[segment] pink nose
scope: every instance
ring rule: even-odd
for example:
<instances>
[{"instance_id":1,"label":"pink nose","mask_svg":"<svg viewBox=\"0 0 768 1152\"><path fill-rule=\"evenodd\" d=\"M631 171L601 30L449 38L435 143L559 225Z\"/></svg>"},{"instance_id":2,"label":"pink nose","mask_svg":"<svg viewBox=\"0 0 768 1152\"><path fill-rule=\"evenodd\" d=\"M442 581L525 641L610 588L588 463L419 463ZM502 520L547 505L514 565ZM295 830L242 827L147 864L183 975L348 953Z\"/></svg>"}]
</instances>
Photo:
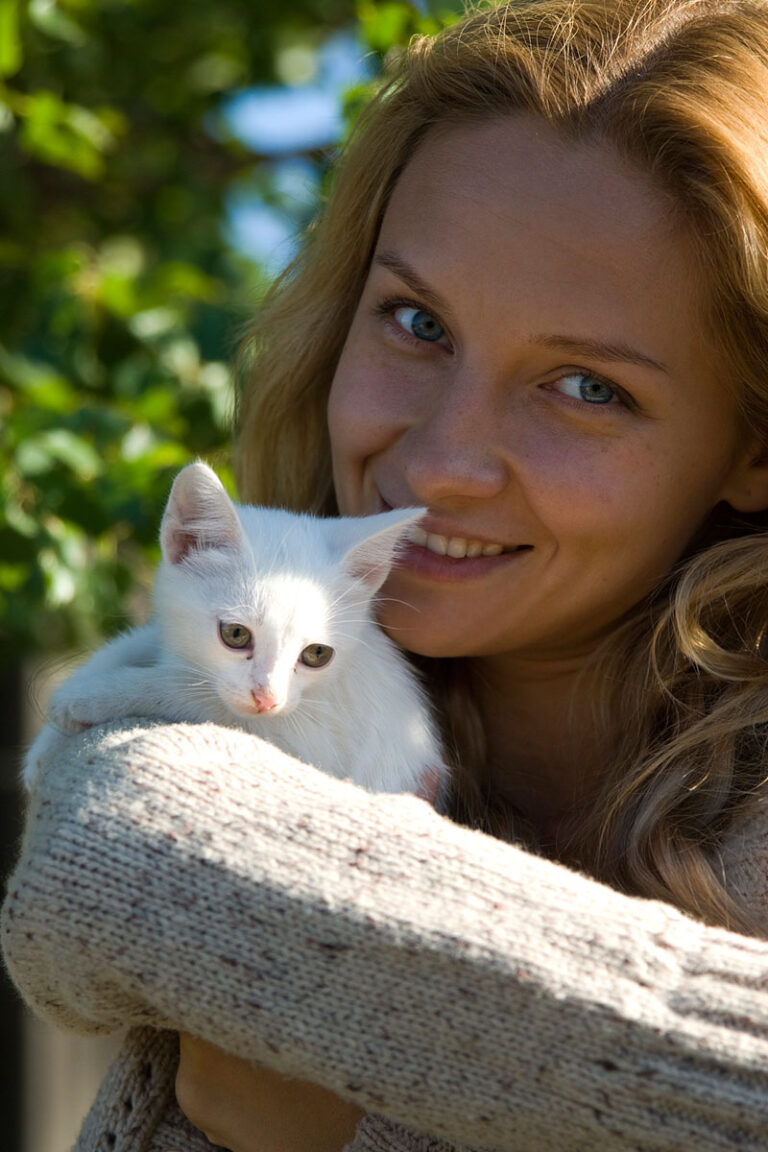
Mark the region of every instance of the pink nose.
<instances>
[{"instance_id":1,"label":"pink nose","mask_svg":"<svg viewBox=\"0 0 768 1152\"><path fill-rule=\"evenodd\" d=\"M258 691L251 689L251 695L256 707L256 712L261 713L271 711L277 706L278 702L277 698L271 693L264 691Z\"/></svg>"}]
</instances>

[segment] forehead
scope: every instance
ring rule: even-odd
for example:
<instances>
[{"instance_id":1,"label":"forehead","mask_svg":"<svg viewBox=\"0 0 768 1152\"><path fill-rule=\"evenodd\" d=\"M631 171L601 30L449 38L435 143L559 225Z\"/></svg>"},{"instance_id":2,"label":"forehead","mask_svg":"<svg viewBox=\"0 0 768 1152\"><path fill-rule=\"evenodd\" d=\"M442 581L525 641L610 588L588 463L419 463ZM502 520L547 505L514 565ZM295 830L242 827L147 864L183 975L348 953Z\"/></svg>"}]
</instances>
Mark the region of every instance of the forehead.
<instances>
[{"instance_id":1,"label":"forehead","mask_svg":"<svg viewBox=\"0 0 768 1152\"><path fill-rule=\"evenodd\" d=\"M655 328L657 338L685 354L701 343L701 297L692 245L670 196L654 186L650 178L601 140L569 140L532 115L523 114L482 122L442 128L425 139L398 180L383 221L378 250L396 250L427 279L435 277L450 289L472 295L478 313L503 308L508 315L524 302L547 313L558 310L557 322L574 328L621 327L623 338L643 339ZM660 359L672 353L666 346Z\"/></svg>"},{"instance_id":2,"label":"forehead","mask_svg":"<svg viewBox=\"0 0 768 1152\"><path fill-rule=\"evenodd\" d=\"M392 225L395 214L404 225L421 214L424 208L464 220L466 224L484 221L489 234L524 223L528 228L537 221L549 231L563 232L566 240L597 245L607 252L649 240L672 240L678 231L674 217L675 201L653 184L649 176L620 156L610 143L597 139L569 139L534 115L522 114L437 129L427 136L405 168L395 188L385 224Z\"/></svg>"}]
</instances>

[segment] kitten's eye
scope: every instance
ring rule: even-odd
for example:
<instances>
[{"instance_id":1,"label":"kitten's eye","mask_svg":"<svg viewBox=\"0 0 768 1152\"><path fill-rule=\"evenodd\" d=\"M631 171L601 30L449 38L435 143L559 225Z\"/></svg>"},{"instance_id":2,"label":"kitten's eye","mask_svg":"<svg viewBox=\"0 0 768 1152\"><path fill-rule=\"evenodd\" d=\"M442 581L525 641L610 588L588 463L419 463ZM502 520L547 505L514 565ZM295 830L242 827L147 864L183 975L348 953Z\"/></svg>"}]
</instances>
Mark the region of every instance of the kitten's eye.
<instances>
[{"instance_id":1,"label":"kitten's eye","mask_svg":"<svg viewBox=\"0 0 768 1152\"><path fill-rule=\"evenodd\" d=\"M252 633L242 624L221 621L219 624L219 631L221 639L226 646L235 649L243 649L250 645L252 640Z\"/></svg>"},{"instance_id":2,"label":"kitten's eye","mask_svg":"<svg viewBox=\"0 0 768 1152\"><path fill-rule=\"evenodd\" d=\"M311 644L302 651L299 658L300 662L306 666L312 668L318 668L326 666L331 660L334 654L334 649L329 646L321 644Z\"/></svg>"}]
</instances>

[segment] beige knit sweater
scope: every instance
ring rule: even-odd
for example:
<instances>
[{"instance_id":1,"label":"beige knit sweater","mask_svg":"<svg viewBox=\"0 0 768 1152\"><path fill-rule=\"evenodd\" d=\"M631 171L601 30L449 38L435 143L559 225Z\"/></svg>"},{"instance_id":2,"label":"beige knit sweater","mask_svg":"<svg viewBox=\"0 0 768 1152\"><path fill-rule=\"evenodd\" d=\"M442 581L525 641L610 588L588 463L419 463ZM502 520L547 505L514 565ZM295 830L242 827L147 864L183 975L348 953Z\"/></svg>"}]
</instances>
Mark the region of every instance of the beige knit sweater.
<instances>
[{"instance_id":1,"label":"beige knit sweater","mask_svg":"<svg viewBox=\"0 0 768 1152\"><path fill-rule=\"evenodd\" d=\"M77 1152L199 1152L211 1146L188 1126L172 1103L177 1028L199 1035L237 1054L324 1085L370 1111L351 1147L355 1152L438 1152L459 1146L515 1152L768 1150L768 943L704 927L662 903L628 898L574 872L452 823L411 796L375 795L321 774L244 733L206 726L141 726L110 727L64 741L41 776L1 922L5 962L33 1009L62 1027L90 1034L131 1027L125 1050L113 1068L77 1144ZM768 920L768 819L757 801L750 818L724 850L726 875Z\"/></svg>"}]
</instances>

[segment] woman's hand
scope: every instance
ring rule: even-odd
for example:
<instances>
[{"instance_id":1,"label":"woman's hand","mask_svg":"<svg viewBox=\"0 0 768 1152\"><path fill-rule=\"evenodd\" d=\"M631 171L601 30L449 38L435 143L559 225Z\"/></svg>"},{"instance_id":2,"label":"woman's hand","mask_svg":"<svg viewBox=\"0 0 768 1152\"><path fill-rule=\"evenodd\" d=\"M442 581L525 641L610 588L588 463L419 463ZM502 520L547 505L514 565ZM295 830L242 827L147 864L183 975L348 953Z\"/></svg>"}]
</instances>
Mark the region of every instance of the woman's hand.
<instances>
[{"instance_id":1,"label":"woman's hand","mask_svg":"<svg viewBox=\"0 0 768 1152\"><path fill-rule=\"evenodd\" d=\"M213 1143L236 1152L340 1152L354 1136L357 1125L365 1113L331 1092L309 1082L289 1079L268 1069L230 1055L212 1044L183 1033L180 1037L180 1062L176 1080L177 1100L184 1114Z\"/></svg>"}]
</instances>

